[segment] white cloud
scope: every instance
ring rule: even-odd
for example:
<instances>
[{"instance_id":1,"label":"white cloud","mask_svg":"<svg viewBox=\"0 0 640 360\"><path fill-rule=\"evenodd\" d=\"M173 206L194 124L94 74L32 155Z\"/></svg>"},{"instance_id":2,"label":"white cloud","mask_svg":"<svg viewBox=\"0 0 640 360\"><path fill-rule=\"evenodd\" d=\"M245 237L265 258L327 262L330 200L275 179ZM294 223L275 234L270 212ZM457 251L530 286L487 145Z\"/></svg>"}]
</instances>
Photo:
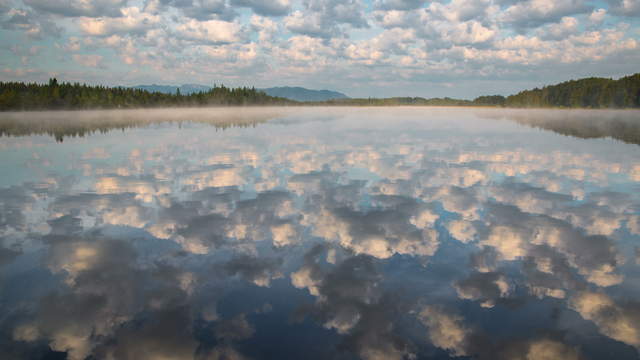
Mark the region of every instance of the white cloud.
<instances>
[{"instance_id":1,"label":"white cloud","mask_svg":"<svg viewBox=\"0 0 640 360\"><path fill-rule=\"evenodd\" d=\"M79 23L80 28L85 34L96 36L106 36L114 34L135 34L140 35L151 29L161 21L160 16L148 14L136 7L122 8L122 17L114 18L103 17L95 18L87 18L89 17L80 18Z\"/></svg>"},{"instance_id":2,"label":"white cloud","mask_svg":"<svg viewBox=\"0 0 640 360\"><path fill-rule=\"evenodd\" d=\"M589 320L595 323L601 333L613 339L635 347L636 349L640 349L640 312L638 312L637 304L632 303L625 307L618 305L608 296L602 293L585 291L578 294L570 300L570 306L581 315L584 319Z\"/></svg>"},{"instance_id":3,"label":"white cloud","mask_svg":"<svg viewBox=\"0 0 640 360\"><path fill-rule=\"evenodd\" d=\"M425 306L418 315L419 320L427 327L428 333L428 337L431 342L435 346L448 351L455 356L463 356L468 355L469 337L473 332L464 323L462 317L455 314L446 313L443 309L433 306Z\"/></svg>"},{"instance_id":4,"label":"white cloud","mask_svg":"<svg viewBox=\"0 0 640 360\"><path fill-rule=\"evenodd\" d=\"M217 20L201 21L191 19L177 26L176 30L180 37L190 40L207 43L232 43L240 40L240 36L241 26L237 23Z\"/></svg>"}]
</instances>

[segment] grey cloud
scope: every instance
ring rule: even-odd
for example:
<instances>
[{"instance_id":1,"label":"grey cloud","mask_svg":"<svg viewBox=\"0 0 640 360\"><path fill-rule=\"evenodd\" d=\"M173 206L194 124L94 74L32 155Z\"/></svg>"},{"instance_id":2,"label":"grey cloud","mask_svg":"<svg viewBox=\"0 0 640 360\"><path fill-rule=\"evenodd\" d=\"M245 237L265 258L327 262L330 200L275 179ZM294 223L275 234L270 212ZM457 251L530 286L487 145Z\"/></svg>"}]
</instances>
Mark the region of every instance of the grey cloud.
<instances>
[{"instance_id":1,"label":"grey cloud","mask_svg":"<svg viewBox=\"0 0 640 360\"><path fill-rule=\"evenodd\" d=\"M558 22L562 17L590 12L594 8L583 0L562 0L550 3L551 6L541 3L539 4L530 0L515 3L507 8L501 13L499 18L501 22L514 26L517 30L524 31L529 28L534 28L545 24Z\"/></svg>"},{"instance_id":2,"label":"grey cloud","mask_svg":"<svg viewBox=\"0 0 640 360\"><path fill-rule=\"evenodd\" d=\"M369 26L364 13L364 4L359 0L338 1L336 0L304 0L303 3L304 10L291 13L284 21L287 29L295 33L313 37L328 38L340 36L344 33L343 25L348 25L354 28L367 28Z\"/></svg>"},{"instance_id":3,"label":"grey cloud","mask_svg":"<svg viewBox=\"0 0 640 360\"><path fill-rule=\"evenodd\" d=\"M497 268L499 260L499 255L496 250L492 247L483 247L481 250L470 255L469 261L469 265L474 269L480 272L488 272L495 271Z\"/></svg>"},{"instance_id":4,"label":"grey cloud","mask_svg":"<svg viewBox=\"0 0 640 360\"><path fill-rule=\"evenodd\" d=\"M191 217L185 225L180 224L176 234L186 239L183 244L188 250L198 253L204 253L208 252L210 248L216 248L227 244L229 240L227 234L230 224L229 219L217 214Z\"/></svg>"},{"instance_id":5,"label":"grey cloud","mask_svg":"<svg viewBox=\"0 0 640 360\"><path fill-rule=\"evenodd\" d=\"M291 9L291 6L287 0L273 0L269 1L253 0L232 0L232 4L236 6L245 7L249 7L256 13L260 15L269 16L282 16L288 14Z\"/></svg>"},{"instance_id":6,"label":"grey cloud","mask_svg":"<svg viewBox=\"0 0 640 360\"><path fill-rule=\"evenodd\" d=\"M637 198L630 197L628 194L612 191L605 191L601 192L593 192L588 194L587 200L596 204L599 206L604 206L610 209L609 210L619 214L623 213L632 212L640 210L640 203Z\"/></svg>"},{"instance_id":7,"label":"grey cloud","mask_svg":"<svg viewBox=\"0 0 640 360\"><path fill-rule=\"evenodd\" d=\"M237 12L229 4L227 0L147 0L145 3L145 10L154 13L159 13L167 10L167 7L172 7L180 10L185 16L199 20L205 20L216 19L230 21L237 17Z\"/></svg>"},{"instance_id":8,"label":"grey cloud","mask_svg":"<svg viewBox=\"0 0 640 360\"><path fill-rule=\"evenodd\" d=\"M34 201L22 187L12 187L8 188L0 189L0 234L7 231L12 228L18 231L26 231L26 219L25 212L27 211L27 207L33 203Z\"/></svg>"},{"instance_id":9,"label":"grey cloud","mask_svg":"<svg viewBox=\"0 0 640 360\"><path fill-rule=\"evenodd\" d=\"M437 347L445 350L456 356L464 356L469 354L472 344L472 338L474 330L465 324L462 317L439 306L429 305L421 309L418 315L418 320L428 329L428 337L432 344Z\"/></svg>"},{"instance_id":10,"label":"grey cloud","mask_svg":"<svg viewBox=\"0 0 640 360\"><path fill-rule=\"evenodd\" d=\"M626 0L607 0L610 6L610 11L612 14L625 16L632 17L636 17L640 16L640 2L631 0L632 1Z\"/></svg>"},{"instance_id":11,"label":"grey cloud","mask_svg":"<svg viewBox=\"0 0 640 360\"><path fill-rule=\"evenodd\" d=\"M374 6L379 9L386 10L410 10L420 8L428 1L424 0L377 0L374 2Z\"/></svg>"},{"instance_id":12,"label":"grey cloud","mask_svg":"<svg viewBox=\"0 0 640 360\"><path fill-rule=\"evenodd\" d=\"M598 292L583 291L577 294L570 301L570 306L581 315L584 319L592 321L598 328L600 332L609 337L634 347L640 351L640 303L633 301L620 304L604 293Z\"/></svg>"},{"instance_id":13,"label":"grey cloud","mask_svg":"<svg viewBox=\"0 0 640 360\"><path fill-rule=\"evenodd\" d=\"M585 281L578 276L572 268L567 258L557 252L553 248L546 246L537 246L532 249L522 265L525 276L525 280L531 294L540 298L546 297L565 298L568 292L585 289L588 285Z\"/></svg>"},{"instance_id":14,"label":"grey cloud","mask_svg":"<svg viewBox=\"0 0 640 360\"><path fill-rule=\"evenodd\" d=\"M203 20L214 18L229 21L237 17L237 12L223 0L202 0L198 1L195 1L191 6L181 7L185 15L196 19Z\"/></svg>"},{"instance_id":15,"label":"grey cloud","mask_svg":"<svg viewBox=\"0 0 640 360\"><path fill-rule=\"evenodd\" d=\"M196 354L198 343L194 338L191 315L188 307L183 306L151 312L149 317L142 318L136 322L129 323L119 329L113 336L114 341L108 342L95 352L102 358L133 359L150 360L162 358L173 359L193 359Z\"/></svg>"},{"instance_id":16,"label":"grey cloud","mask_svg":"<svg viewBox=\"0 0 640 360\"><path fill-rule=\"evenodd\" d=\"M217 339L225 341L244 340L252 337L255 332L254 327L248 322L244 313L242 313L232 318L220 321L216 323L214 332Z\"/></svg>"},{"instance_id":17,"label":"grey cloud","mask_svg":"<svg viewBox=\"0 0 640 360\"><path fill-rule=\"evenodd\" d=\"M5 14L9 16L5 17L0 20L0 24L3 29L12 30L17 30L22 31L32 38L37 39L41 39L47 36L59 37L62 32L62 28L58 26L48 17L34 12L30 10L12 8Z\"/></svg>"},{"instance_id":18,"label":"grey cloud","mask_svg":"<svg viewBox=\"0 0 640 360\"><path fill-rule=\"evenodd\" d=\"M122 15L120 9L127 5L128 0L91 0L87 1L69 0L24 0L25 4L30 6L39 13L47 13L70 17L77 17L81 16L96 17L108 16L113 17L118 17Z\"/></svg>"},{"instance_id":19,"label":"grey cloud","mask_svg":"<svg viewBox=\"0 0 640 360\"><path fill-rule=\"evenodd\" d=\"M545 214L552 213L567 206L571 202L573 201L573 197L568 195L551 192L539 187L532 186L526 183L518 182L514 179L510 178L504 182L491 187L490 191L495 200L507 204L517 205L523 211L532 213Z\"/></svg>"},{"instance_id":20,"label":"grey cloud","mask_svg":"<svg viewBox=\"0 0 640 360\"><path fill-rule=\"evenodd\" d=\"M1 267L10 263L18 256L22 253L21 251L13 249L2 247L0 247L0 267Z\"/></svg>"},{"instance_id":21,"label":"grey cloud","mask_svg":"<svg viewBox=\"0 0 640 360\"><path fill-rule=\"evenodd\" d=\"M512 341L504 345L498 354L498 359L521 360L540 360L555 359L576 360L585 359L579 349L573 346L564 343L550 336L540 337L524 341ZM491 356L486 357L491 359Z\"/></svg>"},{"instance_id":22,"label":"grey cloud","mask_svg":"<svg viewBox=\"0 0 640 360\"><path fill-rule=\"evenodd\" d=\"M193 353L195 343L188 331L176 331L180 322L171 324L178 314L173 309L181 307L190 292L186 287L184 272L176 268L160 263L142 266L138 254L129 242L106 238L94 232L90 238L86 235L63 236L57 235L46 236L45 240L49 247L45 257L46 264L53 273L59 274L64 283L57 286L57 290L41 298L33 313L28 313L14 329L13 340L32 342L40 340L48 342L52 350L66 352L69 360L81 360L94 353L98 358L106 357L151 359L169 355ZM143 316L144 320L132 321L144 310L155 312L151 317ZM129 342L133 337L141 337L135 341ZM182 339L178 334L186 334Z\"/></svg>"},{"instance_id":23,"label":"grey cloud","mask_svg":"<svg viewBox=\"0 0 640 360\"><path fill-rule=\"evenodd\" d=\"M475 273L463 280L457 281L453 284L460 298L472 300L481 302L481 307L493 307L499 299L507 297L509 295L511 287L505 276L499 273L493 272Z\"/></svg>"},{"instance_id":24,"label":"grey cloud","mask_svg":"<svg viewBox=\"0 0 640 360\"><path fill-rule=\"evenodd\" d=\"M247 280L259 286L269 287L271 281L282 276L281 268L283 261L282 259L259 258L247 255L239 255L223 265L223 269L231 276L238 275Z\"/></svg>"},{"instance_id":25,"label":"grey cloud","mask_svg":"<svg viewBox=\"0 0 640 360\"><path fill-rule=\"evenodd\" d=\"M369 360L382 359L400 360L412 354L410 344L400 336L394 334L394 317L402 306L402 301L396 297L383 293L380 284L382 277L371 257L362 255L350 257L331 269L323 269L319 258L326 249L321 246L316 246L305 255L305 264L298 273L304 273L308 268L317 287L315 295L322 299L309 308L303 310L303 314L308 314L323 323L324 327L335 330L346 336L340 347L357 353L361 358ZM302 285L294 280L294 285Z\"/></svg>"},{"instance_id":26,"label":"grey cloud","mask_svg":"<svg viewBox=\"0 0 640 360\"><path fill-rule=\"evenodd\" d=\"M589 282L602 286L608 286L620 283L623 279L621 275L617 273L617 269L624 261L611 239L601 235L587 235L567 222L544 215L534 215L521 212L518 207L494 204L487 204L488 211L487 219L490 223L490 231L481 242L484 246L492 246L503 260L512 260L536 254L532 250L539 246L544 245L552 248L569 262Z\"/></svg>"}]
</instances>

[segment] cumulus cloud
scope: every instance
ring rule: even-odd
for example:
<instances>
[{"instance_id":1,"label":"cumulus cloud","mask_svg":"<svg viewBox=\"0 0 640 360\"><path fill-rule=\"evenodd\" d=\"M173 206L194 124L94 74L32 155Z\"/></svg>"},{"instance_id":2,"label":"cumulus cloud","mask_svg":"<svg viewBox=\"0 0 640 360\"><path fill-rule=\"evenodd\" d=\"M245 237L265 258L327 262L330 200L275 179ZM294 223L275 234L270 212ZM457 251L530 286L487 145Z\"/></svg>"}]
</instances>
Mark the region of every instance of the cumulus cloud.
<instances>
[{"instance_id":1,"label":"cumulus cloud","mask_svg":"<svg viewBox=\"0 0 640 360\"><path fill-rule=\"evenodd\" d=\"M640 16L640 5L637 1L629 0L608 0L608 2L611 6L611 12L615 14L620 15L634 17Z\"/></svg>"},{"instance_id":2,"label":"cumulus cloud","mask_svg":"<svg viewBox=\"0 0 640 360\"><path fill-rule=\"evenodd\" d=\"M284 19L285 26L291 31L298 34L314 37L327 38L339 35L343 30L343 25L348 25L353 28L361 28L369 26L364 13L364 4L359 0L340 1L328 0L303 0L303 10L296 10Z\"/></svg>"},{"instance_id":3,"label":"cumulus cloud","mask_svg":"<svg viewBox=\"0 0 640 360\"><path fill-rule=\"evenodd\" d=\"M261 1L257 0L232 0L232 4L243 7L249 7L257 14L265 16L280 16L288 14L291 9L291 4L289 0L276 0L268 2Z\"/></svg>"},{"instance_id":4,"label":"cumulus cloud","mask_svg":"<svg viewBox=\"0 0 640 360\"><path fill-rule=\"evenodd\" d=\"M603 293L586 291L577 294L570 302L572 308L580 314L584 319L592 321L598 328L600 332L607 336L636 348L640 348L640 314L640 309L637 303L631 303L624 306L617 305L610 297Z\"/></svg>"},{"instance_id":5,"label":"cumulus cloud","mask_svg":"<svg viewBox=\"0 0 640 360\"><path fill-rule=\"evenodd\" d=\"M387 10L410 10L419 8L425 4L427 0L376 0L373 5L377 8Z\"/></svg>"},{"instance_id":6,"label":"cumulus cloud","mask_svg":"<svg viewBox=\"0 0 640 360\"><path fill-rule=\"evenodd\" d=\"M136 7L122 8L122 16L117 18L101 17L92 18L86 17L80 18L79 23L80 28L85 34L96 36L106 36L116 34L137 34L141 35L152 28L161 21L159 15L152 15L144 12L140 9Z\"/></svg>"},{"instance_id":7,"label":"cumulus cloud","mask_svg":"<svg viewBox=\"0 0 640 360\"><path fill-rule=\"evenodd\" d=\"M418 319L427 327L429 339L433 345L448 351L455 356L463 356L468 355L469 340L472 330L464 324L463 318L456 314L449 313L439 307L430 305L423 308L418 315Z\"/></svg>"},{"instance_id":8,"label":"cumulus cloud","mask_svg":"<svg viewBox=\"0 0 640 360\"><path fill-rule=\"evenodd\" d=\"M216 20L200 21L194 20L190 20L175 28L179 35L185 39L214 44L231 43L239 40L241 27L238 23Z\"/></svg>"},{"instance_id":9,"label":"cumulus cloud","mask_svg":"<svg viewBox=\"0 0 640 360\"><path fill-rule=\"evenodd\" d=\"M29 9L13 8L7 7L6 12L0 19L0 24L3 29L10 30L18 30L23 32L30 37L36 39L41 39L48 36L53 36L58 37L62 34L63 29L48 17L39 14Z\"/></svg>"},{"instance_id":10,"label":"cumulus cloud","mask_svg":"<svg viewBox=\"0 0 640 360\"><path fill-rule=\"evenodd\" d=\"M118 17L122 15L121 8L127 5L127 0L24 0L25 4L30 6L35 10L42 13L48 13L70 17L78 17L82 16L93 17L101 17L103 16Z\"/></svg>"},{"instance_id":11,"label":"cumulus cloud","mask_svg":"<svg viewBox=\"0 0 640 360\"><path fill-rule=\"evenodd\" d=\"M512 25L519 29L531 27L536 27L543 24L555 22L561 19L562 17L590 12L593 9L582 0L563 0L559 1L539 0L528 0L526 1L518 2L506 8L501 15L501 21Z\"/></svg>"},{"instance_id":12,"label":"cumulus cloud","mask_svg":"<svg viewBox=\"0 0 640 360\"><path fill-rule=\"evenodd\" d=\"M499 273L485 272L473 274L466 279L457 282L453 285L456 290L459 298L480 301L482 307L489 308L493 307L498 299L508 297L511 287L506 278Z\"/></svg>"}]
</instances>

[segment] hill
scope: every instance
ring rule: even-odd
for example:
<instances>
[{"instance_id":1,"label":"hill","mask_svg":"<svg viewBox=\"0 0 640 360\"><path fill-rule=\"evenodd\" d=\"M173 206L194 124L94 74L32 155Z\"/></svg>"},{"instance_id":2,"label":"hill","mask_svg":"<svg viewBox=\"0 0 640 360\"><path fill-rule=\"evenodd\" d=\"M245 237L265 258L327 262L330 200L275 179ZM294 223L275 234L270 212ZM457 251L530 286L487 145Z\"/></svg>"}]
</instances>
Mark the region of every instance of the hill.
<instances>
[{"instance_id":1,"label":"hill","mask_svg":"<svg viewBox=\"0 0 640 360\"><path fill-rule=\"evenodd\" d=\"M328 90L313 90L300 87L271 87L273 88L258 89L271 96L285 98L296 101L307 102L326 101L336 99L348 99L348 96L339 92Z\"/></svg>"},{"instance_id":2,"label":"hill","mask_svg":"<svg viewBox=\"0 0 640 360\"><path fill-rule=\"evenodd\" d=\"M640 108L640 73L632 75L615 80L608 78L598 78L594 77L568 81L538 89L526 90L510 96L505 99L504 105L508 107L555 107L578 108Z\"/></svg>"}]
</instances>

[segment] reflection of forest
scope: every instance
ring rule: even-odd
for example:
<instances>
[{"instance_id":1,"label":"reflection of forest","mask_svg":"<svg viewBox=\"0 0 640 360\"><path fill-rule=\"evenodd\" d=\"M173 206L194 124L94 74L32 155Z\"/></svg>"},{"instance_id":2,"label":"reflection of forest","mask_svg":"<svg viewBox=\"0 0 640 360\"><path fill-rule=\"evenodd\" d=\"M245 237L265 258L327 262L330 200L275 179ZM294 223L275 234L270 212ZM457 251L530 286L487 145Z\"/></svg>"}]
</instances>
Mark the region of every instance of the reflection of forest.
<instances>
[{"instance_id":1,"label":"reflection of forest","mask_svg":"<svg viewBox=\"0 0 640 360\"><path fill-rule=\"evenodd\" d=\"M636 111L580 110L514 110L505 112L492 112L480 115L481 117L498 118L504 118L528 126L552 131L561 134L585 139L594 138L603 138L608 137L628 143L640 145L640 112Z\"/></svg>"},{"instance_id":2,"label":"reflection of forest","mask_svg":"<svg viewBox=\"0 0 640 360\"><path fill-rule=\"evenodd\" d=\"M198 123L207 124L223 130L232 127L253 127L277 116L277 110L253 109L232 110L224 109L182 109L178 110L166 109L154 109L152 110L129 110L66 112L46 112L6 113L0 116L0 136L49 135L55 137L56 141L61 142L67 137L81 137L98 132L104 133L117 129L122 130L150 126L154 124L169 124Z\"/></svg>"}]
</instances>

